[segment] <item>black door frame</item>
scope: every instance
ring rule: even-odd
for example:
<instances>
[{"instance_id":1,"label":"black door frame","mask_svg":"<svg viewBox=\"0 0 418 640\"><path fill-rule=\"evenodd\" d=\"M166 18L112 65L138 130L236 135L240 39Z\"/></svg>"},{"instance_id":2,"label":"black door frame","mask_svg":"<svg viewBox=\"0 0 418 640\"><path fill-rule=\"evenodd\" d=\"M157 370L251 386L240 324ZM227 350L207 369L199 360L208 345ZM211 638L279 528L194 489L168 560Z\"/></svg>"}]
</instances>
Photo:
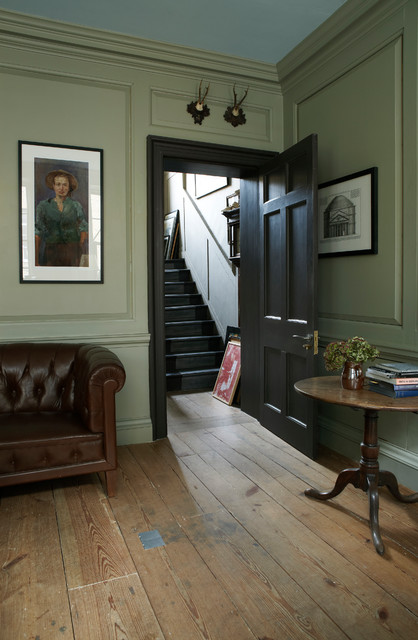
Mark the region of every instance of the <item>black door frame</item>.
<instances>
[{"instance_id":1,"label":"black door frame","mask_svg":"<svg viewBox=\"0 0 418 640\"><path fill-rule=\"evenodd\" d=\"M258 169L278 154L267 151L213 144L150 135L147 139L147 185L148 203L147 226L148 268L148 310L150 341L149 360L150 411L153 428L153 440L167 436L164 315L164 259L163 236L164 200L164 171L172 171L244 178L245 192L241 194L241 211L242 239L245 247L245 236L251 239L251 232L245 234L245 226L250 226L258 204ZM245 341L249 348L245 360L243 355L242 399L245 395L246 387L253 389L257 376L256 365L258 330L250 322L249 340ZM241 324L245 323L246 310L254 307L254 298L246 294L247 273L255 283L256 275L250 264L243 259L241 267ZM253 392L249 397L249 404L241 408L256 417L259 404ZM248 241L249 258L257 251L256 243ZM252 372L252 376L246 379L245 371ZM240 248L243 255L244 246ZM258 286L254 284L254 292Z\"/></svg>"}]
</instances>

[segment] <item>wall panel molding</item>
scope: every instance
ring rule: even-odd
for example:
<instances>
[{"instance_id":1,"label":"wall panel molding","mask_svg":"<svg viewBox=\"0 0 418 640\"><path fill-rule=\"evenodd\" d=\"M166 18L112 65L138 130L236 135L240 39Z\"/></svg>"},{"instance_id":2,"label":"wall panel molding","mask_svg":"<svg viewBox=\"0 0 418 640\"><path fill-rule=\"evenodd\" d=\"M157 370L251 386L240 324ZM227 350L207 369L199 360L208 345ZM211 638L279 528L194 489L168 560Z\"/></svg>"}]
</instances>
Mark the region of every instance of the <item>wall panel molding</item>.
<instances>
[{"instance_id":1,"label":"wall panel molding","mask_svg":"<svg viewBox=\"0 0 418 640\"><path fill-rule=\"evenodd\" d=\"M234 128L224 120L223 115L226 109L233 101L225 98L210 94L206 101L210 109L210 114L203 122L201 126L208 133L232 135L244 141L250 139L269 143L273 143L272 132L272 122L273 114L271 108L256 105L246 100L243 107L247 120L245 125ZM167 90L155 87L151 89L151 124L168 128L183 129L190 130L191 115L186 112L187 105L196 98L184 91Z\"/></svg>"},{"instance_id":2,"label":"wall panel molding","mask_svg":"<svg viewBox=\"0 0 418 640\"><path fill-rule=\"evenodd\" d=\"M2 138L3 152L7 159L3 172L8 183L7 199L3 221L8 226L9 242L4 248L3 295L10 301L1 307L0 332L10 338L19 339L21 332L31 326L30 335L36 338L38 325L43 325L41 332L48 326L59 335L71 336L75 331L88 334L101 326L130 322L136 332L134 312L134 284L131 265L133 260L138 259L133 251L132 240L134 234L132 177L130 168L132 164L132 149L129 142L132 137L132 84L127 82L87 78L76 66L71 74L46 68L35 72L27 55L28 64L24 66L3 61L0 70L4 116L9 118L9 126ZM33 283L18 284L18 254L19 250L18 227L18 139L36 142L103 148L103 199L104 283L96 285L64 283L45 284ZM99 124L112 115L119 118L117 126L105 130ZM59 116L47 114L52 100L67 125L63 127ZM111 156L118 152L117 172L112 170ZM109 290L117 283L117 294L110 295ZM112 178L118 180L116 188L112 183ZM106 103L98 114L98 109L105 100ZM65 109L73 114L70 119ZM97 121L99 129L93 130ZM85 322L87 330L81 328ZM110 251L111 243L115 250Z\"/></svg>"},{"instance_id":3,"label":"wall panel molding","mask_svg":"<svg viewBox=\"0 0 418 640\"><path fill-rule=\"evenodd\" d=\"M313 130L318 133L323 156L320 160L320 182L338 178L371 166L378 167L378 183L377 222L379 239L377 256L323 258L319 260L319 317L327 321L328 328L334 322L379 324L388 327L403 327L403 229L404 217L402 191L403 158L402 79L402 37L397 37L384 44L368 58L346 71L346 66L341 64L341 74L331 82L323 85L321 72L310 79L310 92L302 99L294 99L293 122L298 140ZM385 131L385 136L374 134L370 124L376 117ZM334 120L323 120L323 114L328 104L332 104L335 111ZM345 149L343 154L338 154L338 148ZM345 63L346 59L342 54L341 62ZM367 271L367 281L362 278ZM391 157L387 156L390 147Z\"/></svg>"},{"instance_id":4,"label":"wall panel molding","mask_svg":"<svg viewBox=\"0 0 418 640\"><path fill-rule=\"evenodd\" d=\"M67 343L85 343L102 345L110 349L118 347L128 347L133 348L141 346L149 346L150 334L146 333L130 333L125 335L105 334L100 335L96 331L93 336L87 333L84 334L72 335L69 339L68 334L59 335L55 335L51 337L46 337L42 335L28 339L27 334L18 338L14 338L8 332L7 338L0 335L0 342L3 343L25 342L30 341L34 343L44 342L53 344L58 342Z\"/></svg>"},{"instance_id":5,"label":"wall panel molding","mask_svg":"<svg viewBox=\"0 0 418 640\"><path fill-rule=\"evenodd\" d=\"M12 62L0 62L0 72L25 75L32 78L36 77L40 79L45 79L63 82L75 82L91 86L96 86L100 88L105 88L125 91L130 92L134 83L112 78L111 80L105 79L101 79L95 75L68 72L63 69L56 70L25 64L20 64ZM2 44L2 40L0 36L0 47Z\"/></svg>"}]
</instances>

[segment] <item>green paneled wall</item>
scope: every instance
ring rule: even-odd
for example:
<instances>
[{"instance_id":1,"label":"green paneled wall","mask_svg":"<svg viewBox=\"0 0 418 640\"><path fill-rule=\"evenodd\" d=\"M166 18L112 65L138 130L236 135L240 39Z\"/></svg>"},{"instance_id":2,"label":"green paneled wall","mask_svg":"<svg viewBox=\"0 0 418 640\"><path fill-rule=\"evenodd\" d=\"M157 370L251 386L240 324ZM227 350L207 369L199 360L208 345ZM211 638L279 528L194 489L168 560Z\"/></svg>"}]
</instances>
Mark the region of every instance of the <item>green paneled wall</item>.
<instances>
[{"instance_id":1,"label":"green paneled wall","mask_svg":"<svg viewBox=\"0 0 418 640\"><path fill-rule=\"evenodd\" d=\"M328 23L328 29L306 41L278 66L284 98L284 136L286 145L311 133L318 133L320 183L376 166L378 170L378 255L319 258L319 329L322 348L329 340L361 334L382 349L382 358L396 360L410 359L418 361L417 324L417 241L416 228L417 210L416 167L417 139L416 135L417 113L416 77L418 4L414 1L368 0L364 3L350 2L345 4L346 21L339 17ZM380 466L396 472L400 481L414 489L418 489L418 417L412 414L401 416L389 412L379 417ZM361 413L324 404L319 406L320 437L322 443L358 460L363 420ZM349 21L349 11L363 11L362 20ZM319 355L318 373L326 373Z\"/></svg>"}]
</instances>

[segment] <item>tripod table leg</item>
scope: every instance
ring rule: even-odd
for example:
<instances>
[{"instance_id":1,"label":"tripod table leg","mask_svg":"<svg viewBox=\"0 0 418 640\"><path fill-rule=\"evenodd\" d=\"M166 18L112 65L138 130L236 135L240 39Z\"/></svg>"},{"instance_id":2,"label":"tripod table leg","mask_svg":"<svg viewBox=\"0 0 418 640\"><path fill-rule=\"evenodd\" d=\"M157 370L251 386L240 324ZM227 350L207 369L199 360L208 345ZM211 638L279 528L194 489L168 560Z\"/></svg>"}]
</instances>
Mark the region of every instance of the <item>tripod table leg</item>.
<instances>
[{"instance_id":1,"label":"tripod table leg","mask_svg":"<svg viewBox=\"0 0 418 640\"><path fill-rule=\"evenodd\" d=\"M379 502L378 486L375 475L367 475L368 490L370 526L373 542L377 552L381 555L384 553L384 547L381 536L380 531L378 518Z\"/></svg>"},{"instance_id":2,"label":"tripod table leg","mask_svg":"<svg viewBox=\"0 0 418 640\"><path fill-rule=\"evenodd\" d=\"M359 467L354 469L346 469L340 472L335 483L334 488L329 491L318 491L317 489L311 488L305 490L305 495L316 498L316 499L325 500L332 498L340 494L346 486L350 483L354 485L357 489L359 486Z\"/></svg>"},{"instance_id":3,"label":"tripod table leg","mask_svg":"<svg viewBox=\"0 0 418 640\"><path fill-rule=\"evenodd\" d=\"M411 503L418 502L418 493L411 494L407 495L400 493L399 488L398 482L394 474L388 471L379 471L379 486L387 486L390 491L395 498L403 502L407 503Z\"/></svg>"}]
</instances>

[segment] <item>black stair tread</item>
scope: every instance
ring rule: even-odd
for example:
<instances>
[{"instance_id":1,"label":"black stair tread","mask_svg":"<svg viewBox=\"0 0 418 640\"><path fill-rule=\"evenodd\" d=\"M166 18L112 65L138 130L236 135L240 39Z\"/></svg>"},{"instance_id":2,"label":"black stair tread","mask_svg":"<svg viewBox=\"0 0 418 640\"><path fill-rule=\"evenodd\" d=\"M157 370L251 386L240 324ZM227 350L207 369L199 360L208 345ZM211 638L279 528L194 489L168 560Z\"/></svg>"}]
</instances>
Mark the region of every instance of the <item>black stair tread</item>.
<instances>
[{"instance_id":1,"label":"black stair tread","mask_svg":"<svg viewBox=\"0 0 418 640\"><path fill-rule=\"evenodd\" d=\"M165 310L169 309L172 310L186 307L186 308L203 306L202 305L202 303L197 300L198 301L190 301L181 299L177 301L177 302L173 300L166 301L165 307Z\"/></svg>"},{"instance_id":2,"label":"black stair tread","mask_svg":"<svg viewBox=\"0 0 418 640\"><path fill-rule=\"evenodd\" d=\"M165 306L165 310L175 310L177 311L181 310L202 309L207 308L207 304L194 304L186 305L181 305Z\"/></svg>"},{"instance_id":3,"label":"black stair tread","mask_svg":"<svg viewBox=\"0 0 418 640\"><path fill-rule=\"evenodd\" d=\"M213 340L214 339L221 339L221 336L217 334L204 334L206 335L190 336L175 336L167 338L166 339L166 340L175 341L182 341L186 340L193 341L202 341L209 338L209 339Z\"/></svg>"},{"instance_id":4,"label":"black stair tread","mask_svg":"<svg viewBox=\"0 0 418 640\"><path fill-rule=\"evenodd\" d=\"M185 281L179 281L181 280L176 281L164 282L164 287L165 295L167 295L171 292L173 294L179 293L177 294L189 293L194 294L198 293L195 282L193 280Z\"/></svg>"},{"instance_id":5,"label":"black stair tread","mask_svg":"<svg viewBox=\"0 0 418 640\"><path fill-rule=\"evenodd\" d=\"M186 320L211 320L208 307L206 304L181 304L177 305L164 306L165 317L172 316L171 320L167 319L166 322Z\"/></svg>"},{"instance_id":6,"label":"black stair tread","mask_svg":"<svg viewBox=\"0 0 418 640\"><path fill-rule=\"evenodd\" d=\"M208 332L203 332L202 327L196 326L188 331L187 336L180 329L173 327L175 328L166 329L166 339L177 337L182 338L183 345L189 338L196 337L200 337L204 334L206 336Z\"/></svg>"},{"instance_id":7,"label":"black stair tread","mask_svg":"<svg viewBox=\"0 0 418 640\"><path fill-rule=\"evenodd\" d=\"M214 319L208 318L206 319L185 320L169 321L164 324L167 325L178 325L183 324L187 325L198 324L211 323L215 324L213 320Z\"/></svg>"},{"instance_id":8,"label":"black stair tread","mask_svg":"<svg viewBox=\"0 0 418 640\"><path fill-rule=\"evenodd\" d=\"M184 306L203 305L201 294L197 293L174 293L172 294L165 294L164 298L165 308L175 308Z\"/></svg>"},{"instance_id":9,"label":"black stair tread","mask_svg":"<svg viewBox=\"0 0 418 640\"><path fill-rule=\"evenodd\" d=\"M182 374L166 374L166 385L168 391L181 390L206 390L213 389L214 385L215 385L219 370L212 370L214 371L191 372L186 372Z\"/></svg>"},{"instance_id":10,"label":"black stair tread","mask_svg":"<svg viewBox=\"0 0 418 640\"><path fill-rule=\"evenodd\" d=\"M207 340L219 342L220 345L222 340L221 336L218 336L214 334L207 334L201 335L200 333L192 336L166 336L166 342L171 341L171 343L175 345L176 342L189 342L189 343L193 340L200 340L200 342L204 342ZM204 350L207 351L207 349Z\"/></svg>"},{"instance_id":11,"label":"black stair tread","mask_svg":"<svg viewBox=\"0 0 418 640\"><path fill-rule=\"evenodd\" d=\"M218 368L203 369L187 370L181 370L174 372L170 372L166 373L166 377L174 377L178 376L185 377L190 377L194 375L217 374L218 374L219 370L219 366Z\"/></svg>"},{"instance_id":12,"label":"black stair tread","mask_svg":"<svg viewBox=\"0 0 418 640\"><path fill-rule=\"evenodd\" d=\"M189 320L191 321L173 322L165 322L165 330L166 338L175 337L179 337L186 338L194 336L209 335L213 334L216 329L216 326L213 320Z\"/></svg>"},{"instance_id":13,"label":"black stair tread","mask_svg":"<svg viewBox=\"0 0 418 640\"><path fill-rule=\"evenodd\" d=\"M197 354L201 351L211 350L213 348L217 350L223 348L223 341L220 335L216 335L202 336L198 335L196 336L184 337L178 336L166 338L166 355L178 355L186 352L189 353L192 351Z\"/></svg>"},{"instance_id":14,"label":"black stair tread","mask_svg":"<svg viewBox=\"0 0 418 640\"><path fill-rule=\"evenodd\" d=\"M198 293L196 288L196 284L192 280L189 282L181 282L180 280L177 282L170 282L168 288L167 286L166 291L170 291L172 293L177 293L180 295L187 294L189 293L194 294Z\"/></svg>"},{"instance_id":15,"label":"black stair tread","mask_svg":"<svg viewBox=\"0 0 418 640\"><path fill-rule=\"evenodd\" d=\"M175 292L171 293L165 293L164 296L165 298L170 299L185 296L192 296L201 298L201 294L199 292L189 293L182 293ZM165 285L170 284L178 284L178 282L174 282L176 283L165 283Z\"/></svg>"},{"instance_id":16,"label":"black stair tread","mask_svg":"<svg viewBox=\"0 0 418 640\"><path fill-rule=\"evenodd\" d=\"M198 355L200 356L204 356L224 354L224 350L222 349L218 349L216 350L208 350L196 352L195 351L180 353L182 354L168 354L167 353L166 358L185 358Z\"/></svg>"},{"instance_id":17,"label":"black stair tread","mask_svg":"<svg viewBox=\"0 0 418 640\"><path fill-rule=\"evenodd\" d=\"M217 350L206 350L191 352L166 354L166 372L172 372L202 370L209 370L215 367L220 367L224 352L223 350Z\"/></svg>"},{"instance_id":18,"label":"black stair tread","mask_svg":"<svg viewBox=\"0 0 418 640\"><path fill-rule=\"evenodd\" d=\"M166 293L164 294L164 298L168 301L172 300L176 298L186 297L190 298L191 297L202 299L202 295L198 292L192 293L181 293L175 292L173 293Z\"/></svg>"},{"instance_id":19,"label":"black stair tread","mask_svg":"<svg viewBox=\"0 0 418 640\"><path fill-rule=\"evenodd\" d=\"M191 279L191 274L189 268L184 268L186 269L166 269L164 270L165 274L165 281L167 282L169 281L169 277L172 277L173 281L183 280L187 281Z\"/></svg>"},{"instance_id":20,"label":"black stair tread","mask_svg":"<svg viewBox=\"0 0 418 640\"><path fill-rule=\"evenodd\" d=\"M185 262L184 258L175 258L171 259L165 260L165 265L169 268L185 268Z\"/></svg>"},{"instance_id":21,"label":"black stair tread","mask_svg":"<svg viewBox=\"0 0 418 640\"><path fill-rule=\"evenodd\" d=\"M175 279L171 280L165 280L164 283L166 285L175 285L184 284L186 285L195 284L193 280L189 279Z\"/></svg>"},{"instance_id":22,"label":"black stair tread","mask_svg":"<svg viewBox=\"0 0 418 640\"><path fill-rule=\"evenodd\" d=\"M164 312L166 331L169 333L179 328L186 332L191 331L194 335L196 328L204 326L201 324L196 324L204 321L212 321L207 305L191 305L189 306L182 306L166 307ZM192 322L195 324L189 325L183 325L187 322ZM181 323L176 325L175 323Z\"/></svg>"},{"instance_id":23,"label":"black stair tread","mask_svg":"<svg viewBox=\"0 0 418 640\"><path fill-rule=\"evenodd\" d=\"M217 377L217 372L211 372L209 373L205 372L186 376L182 375L170 376L166 377L166 385L168 391L176 391L181 390L183 391L212 390L215 384Z\"/></svg>"}]
</instances>

